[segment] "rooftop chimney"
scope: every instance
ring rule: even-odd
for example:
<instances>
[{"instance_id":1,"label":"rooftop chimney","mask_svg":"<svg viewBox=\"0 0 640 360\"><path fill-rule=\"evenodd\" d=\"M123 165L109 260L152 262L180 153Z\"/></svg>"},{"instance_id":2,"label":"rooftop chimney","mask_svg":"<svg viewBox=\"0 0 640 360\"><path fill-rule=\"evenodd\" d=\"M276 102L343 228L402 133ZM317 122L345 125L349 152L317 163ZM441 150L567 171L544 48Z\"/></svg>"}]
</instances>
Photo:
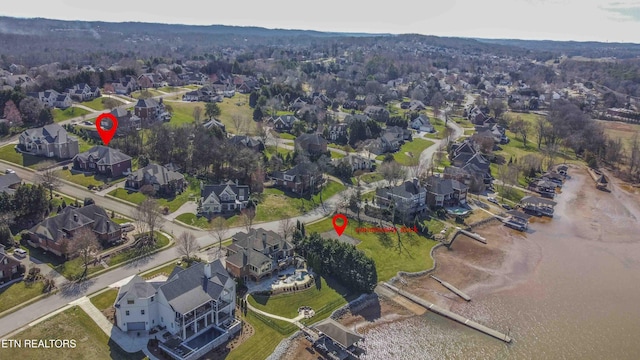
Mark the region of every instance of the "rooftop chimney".
<instances>
[{"instance_id":1,"label":"rooftop chimney","mask_svg":"<svg viewBox=\"0 0 640 360\"><path fill-rule=\"evenodd\" d=\"M267 239L267 235L264 231L262 234L262 239L265 243Z\"/></svg>"},{"instance_id":2,"label":"rooftop chimney","mask_svg":"<svg viewBox=\"0 0 640 360\"><path fill-rule=\"evenodd\" d=\"M77 222L78 220L78 216L79 215L75 214L73 216L74 221Z\"/></svg>"},{"instance_id":3,"label":"rooftop chimney","mask_svg":"<svg viewBox=\"0 0 640 360\"><path fill-rule=\"evenodd\" d=\"M204 265L204 274L207 280L208 279L212 277L211 268L211 263L209 262Z\"/></svg>"}]
</instances>

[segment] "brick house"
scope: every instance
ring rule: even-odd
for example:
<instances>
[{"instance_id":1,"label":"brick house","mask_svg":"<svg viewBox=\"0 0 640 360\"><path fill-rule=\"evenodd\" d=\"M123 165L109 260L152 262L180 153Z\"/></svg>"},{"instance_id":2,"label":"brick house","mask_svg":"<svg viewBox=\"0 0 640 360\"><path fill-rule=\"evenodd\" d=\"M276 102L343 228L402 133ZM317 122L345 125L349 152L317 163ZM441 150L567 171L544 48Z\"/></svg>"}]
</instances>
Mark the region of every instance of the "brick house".
<instances>
[{"instance_id":1,"label":"brick house","mask_svg":"<svg viewBox=\"0 0 640 360\"><path fill-rule=\"evenodd\" d=\"M77 170L87 172L92 172L105 175L109 177L117 178L132 170L131 157L115 149L100 145L97 145L85 152L76 155L73 159L73 167Z\"/></svg>"},{"instance_id":2,"label":"brick house","mask_svg":"<svg viewBox=\"0 0 640 360\"><path fill-rule=\"evenodd\" d=\"M17 260L13 258L6 254L3 246L0 246L0 285L4 284L12 280L22 277L25 271L25 267Z\"/></svg>"},{"instance_id":3,"label":"brick house","mask_svg":"<svg viewBox=\"0 0 640 360\"><path fill-rule=\"evenodd\" d=\"M29 230L29 245L49 251L59 256L67 256L68 243L74 241L73 237L74 233L83 228L89 228L94 232L99 241L103 244L113 243L121 238L122 232L120 225L112 221L104 209L94 204L80 208L76 208L72 206L67 206L62 212L57 215L46 219L36 225Z\"/></svg>"}]
</instances>

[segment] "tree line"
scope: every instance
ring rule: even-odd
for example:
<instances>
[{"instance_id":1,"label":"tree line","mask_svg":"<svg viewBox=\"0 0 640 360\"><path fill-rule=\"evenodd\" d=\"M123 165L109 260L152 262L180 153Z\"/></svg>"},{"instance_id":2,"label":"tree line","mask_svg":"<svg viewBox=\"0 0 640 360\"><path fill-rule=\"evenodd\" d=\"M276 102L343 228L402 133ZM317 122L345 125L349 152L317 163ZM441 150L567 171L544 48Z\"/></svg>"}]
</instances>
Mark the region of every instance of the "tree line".
<instances>
[{"instance_id":1,"label":"tree line","mask_svg":"<svg viewBox=\"0 0 640 360\"><path fill-rule=\"evenodd\" d=\"M306 258L310 267L320 274L334 277L344 285L357 291L362 292L369 293L373 291L378 281L376 269L374 260L368 256L351 244L340 242L334 239L323 239L318 233L312 233L311 235L302 239L299 245L299 250Z\"/></svg>"}]
</instances>

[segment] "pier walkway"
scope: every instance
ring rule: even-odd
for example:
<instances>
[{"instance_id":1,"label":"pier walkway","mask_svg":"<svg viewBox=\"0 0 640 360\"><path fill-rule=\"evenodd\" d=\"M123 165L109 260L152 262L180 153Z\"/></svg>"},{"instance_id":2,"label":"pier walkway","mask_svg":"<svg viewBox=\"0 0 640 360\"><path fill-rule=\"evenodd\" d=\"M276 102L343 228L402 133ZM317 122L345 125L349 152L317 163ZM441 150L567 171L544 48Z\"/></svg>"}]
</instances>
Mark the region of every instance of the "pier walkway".
<instances>
[{"instance_id":1,"label":"pier walkway","mask_svg":"<svg viewBox=\"0 0 640 360\"><path fill-rule=\"evenodd\" d=\"M440 279L433 275L430 275L430 277L437 281L445 287L466 301L470 301L471 297L465 293L455 287L449 283Z\"/></svg>"},{"instance_id":2,"label":"pier walkway","mask_svg":"<svg viewBox=\"0 0 640 360\"><path fill-rule=\"evenodd\" d=\"M398 294L401 295L433 312L470 327L509 344L512 340L508 335L504 334L473 321L429 302L417 296L395 287L385 282L384 285Z\"/></svg>"}]
</instances>

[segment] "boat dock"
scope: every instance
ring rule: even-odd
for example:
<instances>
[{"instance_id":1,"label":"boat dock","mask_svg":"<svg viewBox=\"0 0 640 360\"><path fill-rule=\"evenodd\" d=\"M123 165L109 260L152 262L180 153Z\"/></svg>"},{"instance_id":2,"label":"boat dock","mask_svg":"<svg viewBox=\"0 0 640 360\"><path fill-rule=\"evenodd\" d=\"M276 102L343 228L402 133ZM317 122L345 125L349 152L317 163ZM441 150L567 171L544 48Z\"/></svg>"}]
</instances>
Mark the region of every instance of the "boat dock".
<instances>
[{"instance_id":1,"label":"boat dock","mask_svg":"<svg viewBox=\"0 0 640 360\"><path fill-rule=\"evenodd\" d=\"M431 311L467 326L505 342L509 344L512 340L508 335L504 334L473 321L429 302L417 296L395 287L385 282L384 285L391 290L417 304L422 306Z\"/></svg>"},{"instance_id":2,"label":"boat dock","mask_svg":"<svg viewBox=\"0 0 640 360\"><path fill-rule=\"evenodd\" d=\"M487 242L485 238L477 234L466 230L460 229L459 232L480 242L487 244Z\"/></svg>"},{"instance_id":3,"label":"boat dock","mask_svg":"<svg viewBox=\"0 0 640 360\"><path fill-rule=\"evenodd\" d=\"M437 281L445 287L466 301L470 301L471 297L465 293L455 287L449 283L440 279L433 275L430 275L430 277Z\"/></svg>"}]
</instances>

